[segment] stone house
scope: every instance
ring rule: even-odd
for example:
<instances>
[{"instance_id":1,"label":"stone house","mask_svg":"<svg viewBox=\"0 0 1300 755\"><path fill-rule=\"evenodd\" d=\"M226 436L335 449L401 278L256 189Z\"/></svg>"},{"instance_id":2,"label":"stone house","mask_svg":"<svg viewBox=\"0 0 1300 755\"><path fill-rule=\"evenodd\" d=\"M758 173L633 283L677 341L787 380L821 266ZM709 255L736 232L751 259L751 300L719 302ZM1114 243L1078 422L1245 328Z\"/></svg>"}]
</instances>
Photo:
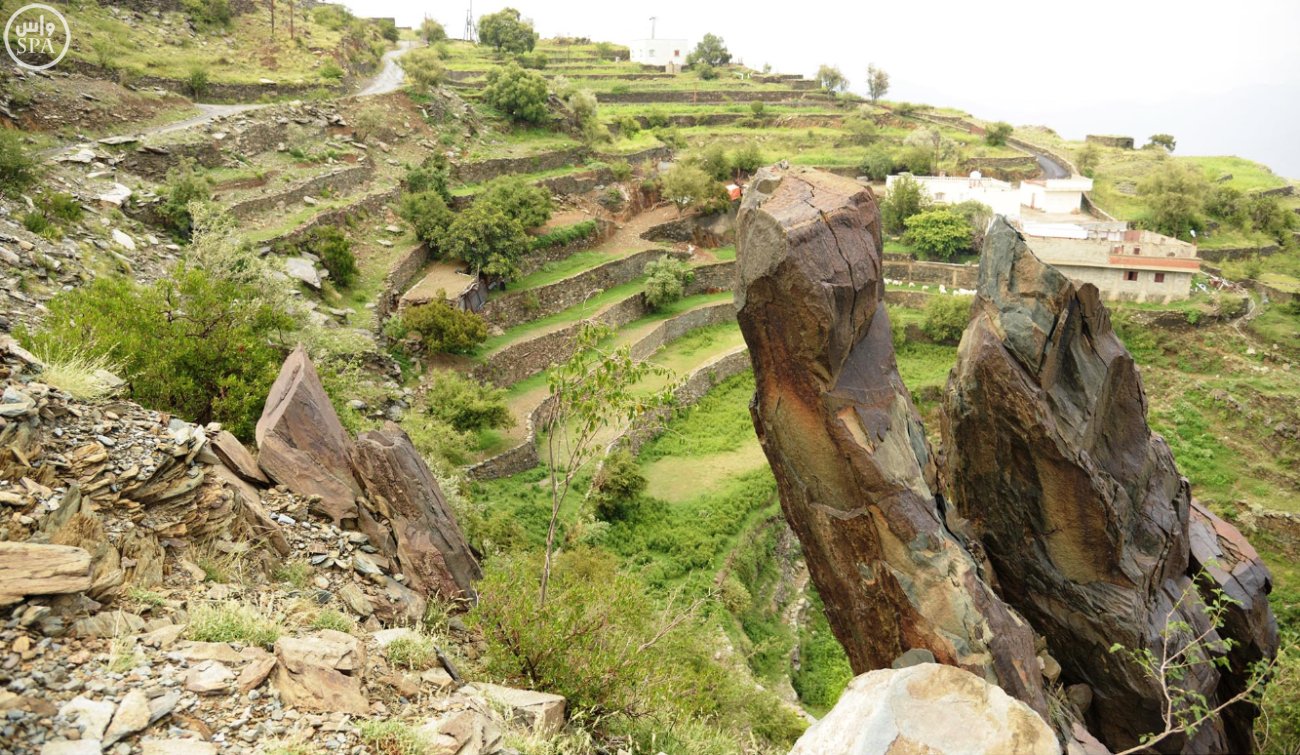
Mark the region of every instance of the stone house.
<instances>
[{"instance_id":1,"label":"stone house","mask_svg":"<svg viewBox=\"0 0 1300 755\"><path fill-rule=\"evenodd\" d=\"M1195 245L1149 231L1123 228L1121 223L1094 223L1086 225L1060 224L1026 224L1022 229L1027 244L1041 260L1054 265L1074 281L1094 283L1106 299L1165 303L1189 297L1192 277L1199 272L1200 264Z\"/></svg>"}]
</instances>

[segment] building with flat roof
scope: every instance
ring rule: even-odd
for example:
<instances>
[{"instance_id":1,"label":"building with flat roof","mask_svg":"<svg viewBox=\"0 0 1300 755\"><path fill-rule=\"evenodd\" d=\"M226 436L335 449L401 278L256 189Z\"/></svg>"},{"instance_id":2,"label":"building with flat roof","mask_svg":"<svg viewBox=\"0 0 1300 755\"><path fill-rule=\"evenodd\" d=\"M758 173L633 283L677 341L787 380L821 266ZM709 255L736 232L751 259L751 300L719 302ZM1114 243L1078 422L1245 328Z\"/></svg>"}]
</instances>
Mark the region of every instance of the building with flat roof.
<instances>
[{"instance_id":1,"label":"building with flat roof","mask_svg":"<svg viewBox=\"0 0 1300 755\"><path fill-rule=\"evenodd\" d=\"M1020 205L1048 213L1066 214L1083 212L1083 194L1093 189L1093 179L1077 175L1069 178L1055 179L1034 179L1022 181L1020 185Z\"/></svg>"},{"instance_id":2,"label":"building with flat roof","mask_svg":"<svg viewBox=\"0 0 1300 755\"><path fill-rule=\"evenodd\" d=\"M977 201L989 207L994 214L1003 215L1012 221L1019 218L1021 206L1020 192L1008 182L985 177L976 171L969 176L911 176L929 195L934 202L942 204L958 204L968 201ZM886 191L890 190L900 176L892 175L886 177Z\"/></svg>"},{"instance_id":3,"label":"building with flat roof","mask_svg":"<svg viewBox=\"0 0 1300 755\"><path fill-rule=\"evenodd\" d=\"M631 61L640 64L664 67L673 66L676 71L684 66L686 57L689 51L687 39L678 39L653 38L632 41L629 45Z\"/></svg>"},{"instance_id":4,"label":"building with flat roof","mask_svg":"<svg viewBox=\"0 0 1300 755\"><path fill-rule=\"evenodd\" d=\"M1113 223L1092 223L1084 225L1062 224L1027 224L1021 229L1027 244L1040 259L1056 267L1077 283L1093 283L1106 299L1164 303L1189 297L1192 277L1199 272L1200 264L1195 245L1149 231L1122 228Z\"/></svg>"}]
</instances>

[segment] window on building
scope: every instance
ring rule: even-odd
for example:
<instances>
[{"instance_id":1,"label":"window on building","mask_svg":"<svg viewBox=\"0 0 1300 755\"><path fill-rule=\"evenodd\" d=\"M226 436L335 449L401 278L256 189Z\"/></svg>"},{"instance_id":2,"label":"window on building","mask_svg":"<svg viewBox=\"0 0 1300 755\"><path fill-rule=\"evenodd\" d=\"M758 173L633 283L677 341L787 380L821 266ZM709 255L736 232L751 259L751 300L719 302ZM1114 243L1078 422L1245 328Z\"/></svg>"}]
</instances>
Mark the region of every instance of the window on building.
<instances>
[{"instance_id":1,"label":"window on building","mask_svg":"<svg viewBox=\"0 0 1300 755\"><path fill-rule=\"evenodd\" d=\"M1165 279L1165 273L1154 273L1154 283L1163 283Z\"/></svg>"},{"instance_id":2,"label":"window on building","mask_svg":"<svg viewBox=\"0 0 1300 755\"><path fill-rule=\"evenodd\" d=\"M1112 246L1111 253L1115 255L1122 255L1124 251L1123 243Z\"/></svg>"},{"instance_id":3,"label":"window on building","mask_svg":"<svg viewBox=\"0 0 1300 755\"><path fill-rule=\"evenodd\" d=\"M674 50L673 56L676 57L680 57L681 53L679 49L678 50Z\"/></svg>"},{"instance_id":4,"label":"window on building","mask_svg":"<svg viewBox=\"0 0 1300 755\"><path fill-rule=\"evenodd\" d=\"M1135 246L1133 249L1133 254L1136 255L1140 255L1141 251L1140 252L1140 247Z\"/></svg>"},{"instance_id":5,"label":"window on building","mask_svg":"<svg viewBox=\"0 0 1300 755\"><path fill-rule=\"evenodd\" d=\"M1138 280L1138 273L1135 271L1125 271L1125 280L1127 281L1134 282Z\"/></svg>"}]
</instances>

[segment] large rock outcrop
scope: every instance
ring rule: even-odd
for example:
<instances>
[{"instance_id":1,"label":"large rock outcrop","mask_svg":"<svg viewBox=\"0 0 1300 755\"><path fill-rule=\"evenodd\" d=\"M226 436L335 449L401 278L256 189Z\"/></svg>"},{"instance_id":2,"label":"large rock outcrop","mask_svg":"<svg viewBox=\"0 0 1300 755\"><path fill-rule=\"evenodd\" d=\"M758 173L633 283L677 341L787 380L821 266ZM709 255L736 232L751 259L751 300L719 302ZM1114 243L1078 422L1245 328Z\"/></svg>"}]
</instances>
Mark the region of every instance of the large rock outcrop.
<instances>
[{"instance_id":1,"label":"large rock outcrop","mask_svg":"<svg viewBox=\"0 0 1300 755\"><path fill-rule=\"evenodd\" d=\"M886 669L869 672L853 679L831 711L807 730L788 755L889 755L895 753L925 753L929 755L974 755L978 753L1014 753L1018 755L1059 755L1062 749L1050 727L1032 709L979 677L952 666L926 663L899 669Z\"/></svg>"},{"instance_id":2,"label":"large rock outcrop","mask_svg":"<svg viewBox=\"0 0 1300 755\"><path fill-rule=\"evenodd\" d=\"M935 469L919 417L898 374L884 301L879 210L871 191L855 181L811 170L762 170L750 185L739 214L737 304L740 326L753 360L757 391L751 409L757 432L777 481L784 514L801 540L811 575L825 603L829 622L857 674L884 667L910 648L926 649L941 663L960 666L993 683L1045 714L1046 706L1032 629L1000 600L981 577L974 559L947 529L935 492Z\"/></svg>"},{"instance_id":3,"label":"large rock outcrop","mask_svg":"<svg viewBox=\"0 0 1300 755\"><path fill-rule=\"evenodd\" d=\"M1276 653L1277 629L1265 597L1271 586L1268 572L1234 528L1203 511L1194 516L1188 481L1179 474L1167 444L1146 425L1146 399L1136 365L1110 326L1109 315L1092 284L1076 287L1064 275L1035 257L1015 230L1000 219L987 235L972 321L963 338L944 404L945 475L956 510L969 522L994 568L997 593L1044 635L1067 683L1087 683L1093 690L1089 727L1112 749L1133 746L1142 735L1162 731L1162 696L1156 681L1111 646L1161 653L1169 622L1183 623L1197 632L1208 631L1211 646L1223 635L1238 641L1226 670L1198 663L1184 683L1211 702L1226 700L1245 685L1246 663ZM1156 745L1161 752L1250 752L1253 709L1245 702L1199 730L1192 741L1176 736ZM1204 584L1219 587L1243 604L1231 610L1218 634L1214 633L1193 581L1204 566ZM1187 642L1186 633L1174 632L1173 646Z\"/></svg>"},{"instance_id":4,"label":"large rock outcrop","mask_svg":"<svg viewBox=\"0 0 1300 755\"><path fill-rule=\"evenodd\" d=\"M384 576L366 559L357 568L383 584L389 600L371 609L383 618L409 611L417 619L423 614L422 595L436 594L446 599L475 599L473 582L481 578L481 571L432 472L404 431L394 423L363 434L354 442L343 427L305 350L300 345L286 360L268 398L256 430L259 447L257 463L271 479L301 496L315 496L315 505L323 515L359 528L384 560L406 577L406 585ZM236 476L251 473L237 448L231 446L218 454L235 459L232 483L250 484Z\"/></svg>"},{"instance_id":5,"label":"large rock outcrop","mask_svg":"<svg viewBox=\"0 0 1300 755\"><path fill-rule=\"evenodd\" d=\"M334 410L305 349L300 345L287 358L269 394L255 431L258 448L258 464L267 475L298 495L319 497L318 509L337 523L357 517L356 498L362 490L352 475L351 460L352 442Z\"/></svg>"},{"instance_id":6,"label":"large rock outcrop","mask_svg":"<svg viewBox=\"0 0 1300 755\"><path fill-rule=\"evenodd\" d=\"M435 478L405 432L390 421L382 430L366 432L358 438L353 455L355 469L367 495L367 504L362 510L363 529L369 531L372 543L384 554L396 558L412 587L422 592L450 596L475 594L473 582L481 578L481 570L473 556Z\"/></svg>"}]
</instances>

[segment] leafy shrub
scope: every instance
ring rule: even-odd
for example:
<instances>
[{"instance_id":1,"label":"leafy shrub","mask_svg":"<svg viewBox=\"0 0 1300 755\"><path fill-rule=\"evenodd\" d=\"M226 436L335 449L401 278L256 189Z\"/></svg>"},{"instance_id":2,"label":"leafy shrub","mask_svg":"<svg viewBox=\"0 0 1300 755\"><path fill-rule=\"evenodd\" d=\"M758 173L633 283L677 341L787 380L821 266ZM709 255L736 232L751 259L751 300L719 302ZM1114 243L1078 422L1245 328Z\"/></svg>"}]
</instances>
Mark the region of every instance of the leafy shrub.
<instances>
[{"instance_id":1,"label":"leafy shrub","mask_svg":"<svg viewBox=\"0 0 1300 755\"><path fill-rule=\"evenodd\" d=\"M751 142L737 149L731 156L730 162L733 169L741 173L752 173L764 165L764 156L758 145Z\"/></svg>"},{"instance_id":2,"label":"leafy shrub","mask_svg":"<svg viewBox=\"0 0 1300 755\"><path fill-rule=\"evenodd\" d=\"M37 161L23 143L21 133L15 130L0 128L0 192L12 197L17 195L36 180L36 171Z\"/></svg>"},{"instance_id":3,"label":"leafy shrub","mask_svg":"<svg viewBox=\"0 0 1300 755\"><path fill-rule=\"evenodd\" d=\"M319 226L308 233L302 245L304 249L319 257L325 269L329 272L331 281L340 289L349 288L355 280L358 271L355 258L351 250L351 242L340 229L334 226Z\"/></svg>"},{"instance_id":4,"label":"leafy shrub","mask_svg":"<svg viewBox=\"0 0 1300 755\"><path fill-rule=\"evenodd\" d=\"M449 166L446 157L440 154L435 154L424 161L419 167L409 168L406 173L404 180L406 191L413 193L420 193L428 191L436 191L449 203L452 197L449 188Z\"/></svg>"},{"instance_id":5,"label":"leafy shrub","mask_svg":"<svg viewBox=\"0 0 1300 755\"><path fill-rule=\"evenodd\" d=\"M604 208L613 213L620 212L624 207L626 203L626 198L622 190L617 186L608 186L597 198L597 202Z\"/></svg>"},{"instance_id":6,"label":"leafy shrub","mask_svg":"<svg viewBox=\"0 0 1300 755\"><path fill-rule=\"evenodd\" d=\"M317 630L326 629L346 633L350 633L355 629L355 625L351 618L339 611L331 609L324 609L310 622L310 627Z\"/></svg>"},{"instance_id":7,"label":"leafy shrub","mask_svg":"<svg viewBox=\"0 0 1300 755\"><path fill-rule=\"evenodd\" d=\"M399 38L399 33L394 20L386 18L376 18L373 22L378 29L381 37L391 42L396 42Z\"/></svg>"},{"instance_id":8,"label":"leafy shrub","mask_svg":"<svg viewBox=\"0 0 1300 755\"><path fill-rule=\"evenodd\" d=\"M907 218L905 222L906 228L905 241L923 252L943 260L951 259L960 252L971 248L973 228L965 218L949 209L944 208L922 212Z\"/></svg>"},{"instance_id":9,"label":"leafy shrub","mask_svg":"<svg viewBox=\"0 0 1300 755\"><path fill-rule=\"evenodd\" d=\"M632 175L633 170L631 165L625 159L611 163L609 167L616 181L624 182L628 180Z\"/></svg>"},{"instance_id":10,"label":"leafy shrub","mask_svg":"<svg viewBox=\"0 0 1300 755\"><path fill-rule=\"evenodd\" d=\"M342 79L344 75L344 70L331 60L324 63L319 70L319 75L323 78L332 81L338 81Z\"/></svg>"},{"instance_id":11,"label":"leafy shrub","mask_svg":"<svg viewBox=\"0 0 1300 755\"><path fill-rule=\"evenodd\" d=\"M438 86L443 82L446 74L446 69L435 49L427 47L409 51L399 59L404 72L418 87L426 89Z\"/></svg>"},{"instance_id":12,"label":"leafy shrub","mask_svg":"<svg viewBox=\"0 0 1300 755\"><path fill-rule=\"evenodd\" d=\"M883 144L874 144L865 151L862 161L859 165L859 171L872 180L883 180L893 171L893 157L889 147Z\"/></svg>"},{"instance_id":13,"label":"leafy shrub","mask_svg":"<svg viewBox=\"0 0 1300 755\"><path fill-rule=\"evenodd\" d=\"M1013 127L1008 123L1000 121L987 126L985 133L985 141L988 145L995 146L1002 146L1006 144L1008 138L1012 135Z\"/></svg>"},{"instance_id":14,"label":"leafy shrub","mask_svg":"<svg viewBox=\"0 0 1300 755\"><path fill-rule=\"evenodd\" d=\"M185 80L185 86L192 99L196 99L202 96L206 91L210 82L210 76L207 68L200 65L196 65L190 69Z\"/></svg>"},{"instance_id":15,"label":"leafy shrub","mask_svg":"<svg viewBox=\"0 0 1300 755\"><path fill-rule=\"evenodd\" d=\"M428 414L450 425L459 432L479 431L485 429L511 427L515 422L507 404L505 390L480 383L455 372L446 371L436 374L425 396Z\"/></svg>"},{"instance_id":16,"label":"leafy shrub","mask_svg":"<svg viewBox=\"0 0 1300 755\"><path fill-rule=\"evenodd\" d=\"M516 221L525 229L538 227L545 224L550 218L553 208L552 196L547 189L532 185L517 176L501 176L488 183L475 199L474 204L494 207Z\"/></svg>"},{"instance_id":17,"label":"leafy shrub","mask_svg":"<svg viewBox=\"0 0 1300 755\"><path fill-rule=\"evenodd\" d=\"M331 30L337 31L343 29L353 18L352 14L343 6L338 4L323 4L313 9L312 14L315 22Z\"/></svg>"},{"instance_id":18,"label":"leafy shrub","mask_svg":"<svg viewBox=\"0 0 1300 755\"><path fill-rule=\"evenodd\" d=\"M533 250L539 250L568 245L592 237L597 233L599 227L595 220L589 220L556 229L533 239L532 246Z\"/></svg>"},{"instance_id":19,"label":"leafy shrub","mask_svg":"<svg viewBox=\"0 0 1300 755\"><path fill-rule=\"evenodd\" d=\"M596 517L601 521L610 522L620 521L630 517L639 498L645 492L648 482L635 458L625 450L620 449L606 456L592 484L592 498Z\"/></svg>"},{"instance_id":20,"label":"leafy shrub","mask_svg":"<svg viewBox=\"0 0 1300 755\"><path fill-rule=\"evenodd\" d=\"M720 143L714 142L693 157L693 161L707 174L716 181L724 181L729 179L731 175L731 162L728 157L725 147Z\"/></svg>"},{"instance_id":21,"label":"leafy shrub","mask_svg":"<svg viewBox=\"0 0 1300 755\"><path fill-rule=\"evenodd\" d=\"M158 212L165 226L176 236L187 240L193 232L193 218L190 206L193 202L209 200L210 182L197 171L192 161L186 160L168 172Z\"/></svg>"},{"instance_id":22,"label":"leafy shrub","mask_svg":"<svg viewBox=\"0 0 1300 755\"><path fill-rule=\"evenodd\" d=\"M59 230L52 225L47 215L42 211L38 209L24 213L22 217L22 223L24 228L28 231L37 235L46 236L56 233Z\"/></svg>"},{"instance_id":23,"label":"leafy shrub","mask_svg":"<svg viewBox=\"0 0 1300 755\"><path fill-rule=\"evenodd\" d=\"M429 751L431 745L427 738L415 729L400 721L382 721L370 720L362 723L359 728L360 738L379 755L421 755Z\"/></svg>"},{"instance_id":24,"label":"leafy shrub","mask_svg":"<svg viewBox=\"0 0 1300 755\"><path fill-rule=\"evenodd\" d=\"M641 130L640 122L634 116L626 114L622 114L615 117L613 122L620 135L625 138L631 138L637 136Z\"/></svg>"},{"instance_id":25,"label":"leafy shrub","mask_svg":"<svg viewBox=\"0 0 1300 755\"><path fill-rule=\"evenodd\" d=\"M724 39L711 33L706 33L696 47L687 57L686 62L687 66L694 68L698 65L705 64L711 67L721 66L730 63L731 56L725 45Z\"/></svg>"},{"instance_id":26,"label":"leafy shrub","mask_svg":"<svg viewBox=\"0 0 1300 755\"><path fill-rule=\"evenodd\" d=\"M408 193L403 196L398 209L398 215L411 224L417 238L436 251L441 248L444 233L455 217L441 193L435 190L427 190L416 193Z\"/></svg>"},{"instance_id":27,"label":"leafy shrub","mask_svg":"<svg viewBox=\"0 0 1300 755\"><path fill-rule=\"evenodd\" d=\"M261 292L250 285L224 279L196 267L180 267L169 277L145 286L123 279L102 277L87 286L60 294L49 302L49 313L38 330L18 334L29 349L61 357L77 351L108 359L120 365L135 400L153 408L167 411L201 424L218 420L237 436L249 440L284 353L272 344L280 333L293 328L292 319L262 299Z\"/></svg>"},{"instance_id":28,"label":"leafy shrub","mask_svg":"<svg viewBox=\"0 0 1300 755\"><path fill-rule=\"evenodd\" d=\"M545 53L539 52L532 52L521 54L516 56L516 60L522 68L537 70L545 69L549 62L549 58Z\"/></svg>"},{"instance_id":29,"label":"leafy shrub","mask_svg":"<svg viewBox=\"0 0 1300 755\"><path fill-rule=\"evenodd\" d=\"M412 670L422 670L432 667L437 661L436 650L433 642L430 638L419 635L413 636L402 636L392 641L384 650L385 658L392 666Z\"/></svg>"},{"instance_id":30,"label":"leafy shrub","mask_svg":"<svg viewBox=\"0 0 1300 755\"><path fill-rule=\"evenodd\" d=\"M665 255L646 264L644 271L647 276L645 295L646 302L653 309L659 309L680 299L684 295L685 287L694 279L694 273L685 262Z\"/></svg>"},{"instance_id":31,"label":"leafy shrub","mask_svg":"<svg viewBox=\"0 0 1300 755\"><path fill-rule=\"evenodd\" d=\"M715 80L720 76L714 66L703 62L695 65L691 68L701 80Z\"/></svg>"},{"instance_id":32,"label":"leafy shrub","mask_svg":"<svg viewBox=\"0 0 1300 755\"><path fill-rule=\"evenodd\" d=\"M512 62L503 67L494 69L487 75L487 84L483 92L483 99L485 103L516 121L528 123L543 123L549 115L547 107L548 91L546 80L539 73L521 68L518 64Z\"/></svg>"},{"instance_id":33,"label":"leafy shrub","mask_svg":"<svg viewBox=\"0 0 1300 755\"><path fill-rule=\"evenodd\" d=\"M447 34L444 26L436 20L429 18L425 18L420 28L420 34L429 45L434 45L447 39Z\"/></svg>"},{"instance_id":34,"label":"leafy shrub","mask_svg":"<svg viewBox=\"0 0 1300 755\"><path fill-rule=\"evenodd\" d=\"M566 102L573 117L575 125L584 138L590 142L601 141L608 138L608 131L601 126L598 116L598 102L596 97L592 92L585 90L570 92L566 98Z\"/></svg>"},{"instance_id":35,"label":"leafy shrub","mask_svg":"<svg viewBox=\"0 0 1300 755\"><path fill-rule=\"evenodd\" d=\"M425 347L431 352L468 353L487 338L487 326L483 319L475 313L459 310L444 300L438 299L428 303L405 309L400 318L400 326L404 331L418 333Z\"/></svg>"},{"instance_id":36,"label":"leafy shrub","mask_svg":"<svg viewBox=\"0 0 1300 755\"><path fill-rule=\"evenodd\" d=\"M70 222L77 222L82 218L84 211L82 205L70 194L59 192L51 192L41 196L37 203L40 208L49 216Z\"/></svg>"},{"instance_id":37,"label":"leafy shrub","mask_svg":"<svg viewBox=\"0 0 1300 755\"><path fill-rule=\"evenodd\" d=\"M938 343L953 345L958 343L969 321L973 302L973 297L940 295L931 296L925 307L925 315L921 327L923 333L929 338Z\"/></svg>"},{"instance_id":38,"label":"leafy shrub","mask_svg":"<svg viewBox=\"0 0 1300 755\"><path fill-rule=\"evenodd\" d=\"M214 29L228 29L231 25L233 14L228 0L185 0L184 5L188 16L199 28Z\"/></svg>"},{"instance_id":39,"label":"leafy shrub","mask_svg":"<svg viewBox=\"0 0 1300 755\"><path fill-rule=\"evenodd\" d=\"M1209 189L1209 185L1203 173L1197 168L1167 159L1138 183L1138 194L1146 202L1148 213L1140 222L1145 227L1163 234L1186 239L1191 238L1191 231L1201 232L1205 225L1202 214L1205 197Z\"/></svg>"},{"instance_id":40,"label":"leafy shrub","mask_svg":"<svg viewBox=\"0 0 1300 755\"><path fill-rule=\"evenodd\" d=\"M913 216L929 209L931 202L929 195L921 185L910 174L899 177L892 185L880 205L884 229L890 233L902 233L907 229L906 221Z\"/></svg>"}]
</instances>

